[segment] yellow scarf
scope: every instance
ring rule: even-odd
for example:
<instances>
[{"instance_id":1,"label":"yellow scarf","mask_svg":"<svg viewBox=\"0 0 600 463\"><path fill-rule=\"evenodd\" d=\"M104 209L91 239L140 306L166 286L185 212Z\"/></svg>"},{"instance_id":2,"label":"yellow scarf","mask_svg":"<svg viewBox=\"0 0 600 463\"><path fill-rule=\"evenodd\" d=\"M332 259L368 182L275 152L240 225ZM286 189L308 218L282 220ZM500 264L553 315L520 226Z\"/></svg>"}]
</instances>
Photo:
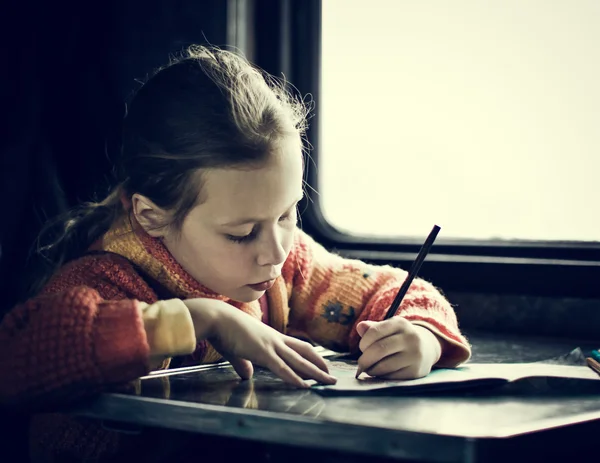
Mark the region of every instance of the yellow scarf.
<instances>
[{"instance_id":1,"label":"yellow scarf","mask_svg":"<svg viewBox=\"0 0 600 463\"><path fill-rule=\"evenodd\" d=\"M261 319L262 315L260 304L258 300L247 303L236 301L216 293L195 280L172 256L161 240L150 236L131 218L124 216L116 222L101 240L101 249L121 255L140 268L149 276L159 283L176 297L181 299L204 298L218 299L228 303L256 318ZM269 325L281 332L284 332L288 321L289 308L288 303L288 292L283 277L279 277L273 287L267 291L267 298L269 310ZM206 363L218 361L221 357L210 345L208 350L202 361ZM155 301L143 301L151 303Z\"/></svg>"}]
</instances>

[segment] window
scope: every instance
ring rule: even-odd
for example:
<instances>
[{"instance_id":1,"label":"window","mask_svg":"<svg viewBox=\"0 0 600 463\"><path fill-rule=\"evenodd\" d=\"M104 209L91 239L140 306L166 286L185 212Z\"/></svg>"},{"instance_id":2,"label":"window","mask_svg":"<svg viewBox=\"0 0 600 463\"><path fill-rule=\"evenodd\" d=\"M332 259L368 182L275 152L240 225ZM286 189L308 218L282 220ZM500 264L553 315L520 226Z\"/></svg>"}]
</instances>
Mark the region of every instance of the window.
<instances>
[{"instance_id":1,"label":"window","mask_svg":"<svg viewBox=\"0 0 600 463\"><path fill-rule=\"evenodd\" d=\"M441 238L476 239L598 241L600 237L600 103L600 1L539 0L490 2L431 0L326 0L322 2L321 86L319 103L320 131L318 162L318 186L323 215L332 226L348 234L387 237L425 237L435 222L442 226Z\"/></svg>"}]
</instances>

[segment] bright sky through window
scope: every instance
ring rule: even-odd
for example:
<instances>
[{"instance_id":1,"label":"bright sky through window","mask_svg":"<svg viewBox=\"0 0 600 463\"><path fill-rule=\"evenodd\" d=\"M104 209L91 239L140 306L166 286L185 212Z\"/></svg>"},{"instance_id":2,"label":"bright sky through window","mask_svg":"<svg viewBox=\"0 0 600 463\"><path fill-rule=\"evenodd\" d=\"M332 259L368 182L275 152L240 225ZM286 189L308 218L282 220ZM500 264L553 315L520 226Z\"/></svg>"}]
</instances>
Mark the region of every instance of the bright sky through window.
<instances>
[{"instance_id":1,"label":"bright sky through window","mask_svg":"<svg viewBox=\"0 0 600 463\"><path fill-rule=\"evenodd\" d=\"M323 0L322 87L320 105L319 188L324 215L333 226L345 232L362 235L424 237L435 222L443 227L440 237L486 239L567 240L598 241L600 237L600 25L600 0L506 0L494 2L460 0Z\"/></svg>"}]
</instances>

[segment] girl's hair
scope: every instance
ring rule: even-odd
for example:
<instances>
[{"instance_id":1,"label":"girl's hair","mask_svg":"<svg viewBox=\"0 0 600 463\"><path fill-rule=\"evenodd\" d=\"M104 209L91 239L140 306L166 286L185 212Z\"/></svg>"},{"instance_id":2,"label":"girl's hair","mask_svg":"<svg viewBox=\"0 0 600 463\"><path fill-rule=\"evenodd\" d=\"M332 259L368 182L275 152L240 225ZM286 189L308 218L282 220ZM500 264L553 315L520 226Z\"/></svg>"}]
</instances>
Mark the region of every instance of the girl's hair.
<instances>
[{"instance_id":1,"label":"girl's hair","mask_svg":"<svg viewBox=\"0 0 600 463\"><path fill-rule=\"evenodd\" d=\"M80 255L109 229L114 220L124 212L121 197L138 193L147 197L160 207L173 211L173 226L179 230L186 215L198 202L201 195L201 176L194 175L198 169L225 167L257 167L266 161L273 146L286 136L304 136L308 110L301 100L291 96L282 83L256 68L240 55L214 47L192 46L176 57L172 57L168 65L158 69L134 95L123 122L121 154L115 165L115 183L109 195L103 201L84 204L53 221L40 234L37 249L49 266L31 289L30 293L36 293L52 273L65 262Z\"/></svg>"}]
</instances>

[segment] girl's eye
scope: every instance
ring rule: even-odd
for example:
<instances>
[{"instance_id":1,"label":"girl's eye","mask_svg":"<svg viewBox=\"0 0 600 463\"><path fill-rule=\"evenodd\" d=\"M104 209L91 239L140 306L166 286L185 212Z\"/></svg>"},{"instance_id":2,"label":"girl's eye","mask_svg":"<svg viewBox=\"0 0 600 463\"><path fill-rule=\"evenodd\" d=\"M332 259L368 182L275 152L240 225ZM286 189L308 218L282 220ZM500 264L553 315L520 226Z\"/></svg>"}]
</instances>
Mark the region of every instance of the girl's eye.
<instances>
[{"instance_id":1,"label":"girl's eye","mask_svg":"<svg viewBox=\"0 0 600 463\"><path fill-rule=\"evenodd\" d=\"M229 234L225 235L227 239L233 242L238 243L243 243L252 241L256 236L256 230L254 229L247 235L242 236L230 235Z\"/></svg>"},{"instance_id":2,"label":"girl's eye","mask_svg":"<svg viewBox=\"0 0 600 463\"><path fill-rule=\"evenodd\" d=\"M281 222L289 220L295 220L297 219L296 208L294 208L293 211L290 212L280 217L279 221Z\"/></svg>"},{"instance_id":3,"label":"girl's eye","mask_svg":"<svg viewBox=\"0 0 600 463\"><path fill-rule=\"evenodd\" d=\"M246 243L250 242L255 239L258 234L258 229L254 228L249 234L242 236L233 235L227 234L225 236L228 240L237 243ZM279 218L279 222L292 221L297 221L297 217L296 208L292 211Z\"/></svg>"}]
</instances>

